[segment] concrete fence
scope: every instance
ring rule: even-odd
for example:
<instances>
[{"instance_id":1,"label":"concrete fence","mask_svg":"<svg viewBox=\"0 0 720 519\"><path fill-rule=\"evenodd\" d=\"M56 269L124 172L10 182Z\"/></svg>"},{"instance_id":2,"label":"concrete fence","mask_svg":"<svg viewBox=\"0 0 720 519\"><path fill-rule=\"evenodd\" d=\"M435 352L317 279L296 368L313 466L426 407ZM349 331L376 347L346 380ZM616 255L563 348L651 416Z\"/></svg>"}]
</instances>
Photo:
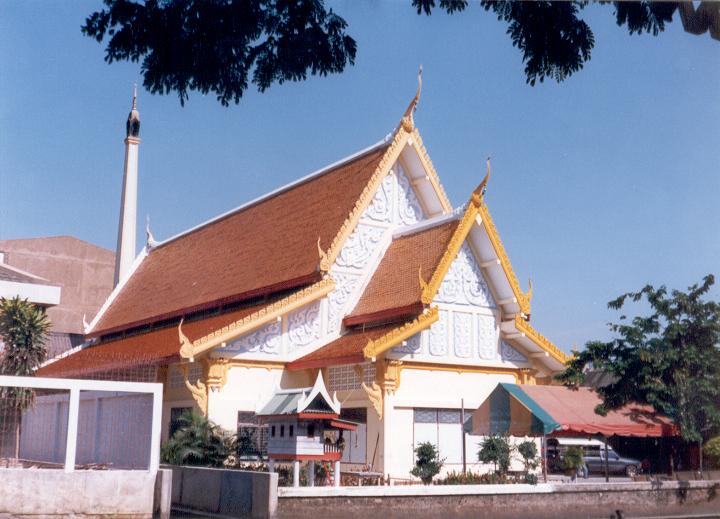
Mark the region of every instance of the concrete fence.
<instances>
[{"instance_id":1,"label":"concrete fence","mask_svg":"<svg viewBox=\"0 0 720 519\"><path fill-rule=\"evenodd\" d=\"M268 519L275 516L277 505L277 491L278 477L277 473L258 472L168 465L162 467L172 469L172 508L208 513L228 517Z\"/></svg>"},{"instance_id":2,"label":"concrete fence","mask_svg":"<svg viewBox=\"0 0 720 519\"><path fill-rule=\"evenodd\" d=\"M664 517L694 516L701 517L720 517L720 481L674 481L666 482L555 485L551 484L529 485L487 485L388 487L296 488L279 488L277 519L364 519L370 517L381 517L385 519L554 519L560 517L567 519Z\"/></svg>"}]
</instances>

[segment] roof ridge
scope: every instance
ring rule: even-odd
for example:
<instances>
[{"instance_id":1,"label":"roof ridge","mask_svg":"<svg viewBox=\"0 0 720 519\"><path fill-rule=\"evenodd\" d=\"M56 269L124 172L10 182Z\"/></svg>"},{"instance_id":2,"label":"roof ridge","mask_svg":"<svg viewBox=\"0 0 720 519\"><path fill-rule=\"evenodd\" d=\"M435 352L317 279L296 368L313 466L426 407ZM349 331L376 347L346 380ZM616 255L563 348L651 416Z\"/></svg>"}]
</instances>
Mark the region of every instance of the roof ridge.
<instances>
[{"instance_id":1,"label":"roof ridge","mask_svg":"<svg viewBox=\"0 0 720 519\"><path fill-rule=\"evenodd\" d=\"M3 262L0 264L0 268L4 268L11 271L21 275L27 276L39 280L46 281L50 282L50 280L27 271L21 269L7 263Z\"/></svg>"},{"instance_id":2,"label":"roof ridge","mask_svg":"<svg viewBox=\"0 0 720 519\"><path fill-rule=\"evenodd\" d=\"M321 168L305 176L295 180L276 189L249 201L221 214L211 218L197 225L185 230L159 242L151 250L157 249L184 236L188 235L211 224L224 219L288 191L292 189L317 178L383 147L389 145L391 134L372 145Z\"/></svg>"}]
</instances>

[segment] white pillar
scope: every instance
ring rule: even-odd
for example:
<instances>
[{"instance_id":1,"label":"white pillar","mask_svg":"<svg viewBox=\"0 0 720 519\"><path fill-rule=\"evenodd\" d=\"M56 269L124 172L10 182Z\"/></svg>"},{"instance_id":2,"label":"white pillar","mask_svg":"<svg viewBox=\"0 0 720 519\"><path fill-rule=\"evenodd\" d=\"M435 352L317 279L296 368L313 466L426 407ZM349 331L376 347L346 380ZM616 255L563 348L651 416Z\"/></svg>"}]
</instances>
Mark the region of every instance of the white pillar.
<instances>
[{"instance_id":1,"label":"white pillar","mask_svg":"<svg viewBox=\"0 0 720 519\"><path fill-rule=\"evenodd\" d=\"M269 459L268 462L268 471L269 473L273 473L275 471L274 460L275 459Z\"/></svg>"},{"instance_id":2,"label":"white pillar","mask_svg":"<svg viewBox=\"0 0 720 519\"><path fill-rule=\"evenodd\" d=\"M336 460L334 464L334 485L335 487L339 487L341 485L340 460Z\"/></svg>"},{"instance_id":3,"label":"white pillar","mask_svg":"<svg viewBox=\"0 0 720 519\"><path fill-rule=\"evenodd\" d=\"M300 461L296 459L293 463L293 486L295 487L299 487L300 485Z\"/></svg>"},{"instance_id":4,"label":"white pillar","mask_svg":"<svg viewBox=\"0 0 720 519\"><path fill-rule=\"evenodd\" d=\"M313 487L315 486L315 461L311 459L308 463L308 486Z\"/></svg>"},{"instance_id":5,"label":"white pillar","mask_svg":"<svg viewBox=\"0 0 720 519\"><path fill-rule=\"evenodd\" d=\"M114 279L115 286L128 274L136 256L136 234L138 174L138 149L140 141L139 134L139 114L136 107L136 93L135 93L131 112L128 117L127 128L127 133L125 141L125 156L123 182L120 210Z\"/></svg>"},{"instance_id":6,"label":"white pillar","mask_svg":"<svg viewBox=\"0 0 720 519\"><path fill-rule=\"evenodd\" d=\"M393 470L393 447L392 443L394 412L394 395L388 392L386 392L383 399L383 473L387 476L389 476Z\"/></svg>"},{"instance_id":7,"label":"white pillar","mask_svg":"<svg viewBox=\"0 0 720 519\"><path fill-rule=\"evenodd\" d=\"M66 447L64 469L65 472L73 472L75 464L79 413L79 396L80 390L76 387L70 388L70 396L69 398Z\"/></svg>"}]
</instances>

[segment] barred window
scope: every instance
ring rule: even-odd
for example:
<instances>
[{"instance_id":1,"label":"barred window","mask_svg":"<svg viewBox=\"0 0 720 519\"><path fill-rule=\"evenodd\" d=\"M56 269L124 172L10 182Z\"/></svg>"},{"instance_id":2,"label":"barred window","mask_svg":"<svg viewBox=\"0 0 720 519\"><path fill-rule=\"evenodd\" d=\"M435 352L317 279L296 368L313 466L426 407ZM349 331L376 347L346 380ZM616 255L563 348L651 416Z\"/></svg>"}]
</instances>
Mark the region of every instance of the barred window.
<instances>
[{"instance_id":1,"label":"barred window","mask_svg":"<svg viewBox=\"0 0 720 519\"><path fill-rule=\"evenodd\" d=\"M354 365L346 365L342 366L334 366L328 368L328 386L331 391L354 390L361 388L361 381L357 375ZM364 382L369 385L375 380L375 365L369 362L361 363L364 375Z\"/></svg>"},{"instance_id":2,"label":"barred window","mask_svg":"<svg viewBox=\"0 0 720 519\"><path fill-rule=\"evenodd\" d=\"M168 385L170 389L176 389L185 387L183 370L181 366L174 366L170 368L169 375ZM188 368L188 380L191 384L195 384L203 375L203 368L201 364L197 363L192 363Z\"/></svg>"},{"instance_id":3,"label":"barred window","mask_svg":"<svg viewBox=\"0 0 720 519\"><path fill-rule=\"evenodd\" d=\"M238 411L237 433L238 441L237 454L242 459L262 459L267 456L268 428L266 425L261 425L255 413L250 412Z\"/></svg>"}]
</instances>

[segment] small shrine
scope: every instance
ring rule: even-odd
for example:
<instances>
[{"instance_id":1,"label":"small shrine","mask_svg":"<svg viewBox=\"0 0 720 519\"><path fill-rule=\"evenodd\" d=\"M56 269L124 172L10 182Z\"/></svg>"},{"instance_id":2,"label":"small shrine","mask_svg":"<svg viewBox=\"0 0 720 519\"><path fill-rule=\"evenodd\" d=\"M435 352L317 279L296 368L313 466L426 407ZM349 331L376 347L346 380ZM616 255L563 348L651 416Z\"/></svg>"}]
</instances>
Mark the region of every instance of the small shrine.
<instances>
[{"instance_id":1,"label":"small shrine","mask_svg":"<svg viewBox=\"0 0 720 519\"><path fill-rule=\"evenodd\" d=\"M272 473L276 461L293 462L293 486L300 487L300 462L307 462L307 481L309 486L315 486L315 462L332 463L332 479L335 486L340 486L340 461L345 443L343 430L356 431L357 424L340 418L341 405L335 393L330 397L323 379L320 371L312 388L301 388L282 390L278 389L258 414L259 419L268 427L268 450L269 469Z\"/></svg>"}]
</instances>

